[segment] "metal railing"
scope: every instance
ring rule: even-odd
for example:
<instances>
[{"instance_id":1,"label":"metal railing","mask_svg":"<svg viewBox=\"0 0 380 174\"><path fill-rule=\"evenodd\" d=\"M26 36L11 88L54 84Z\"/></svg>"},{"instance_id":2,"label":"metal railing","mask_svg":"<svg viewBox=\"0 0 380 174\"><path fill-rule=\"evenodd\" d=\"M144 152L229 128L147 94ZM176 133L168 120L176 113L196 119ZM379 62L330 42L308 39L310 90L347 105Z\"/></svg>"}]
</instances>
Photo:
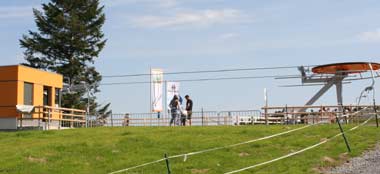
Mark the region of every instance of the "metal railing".
<instances>
[{"instance_id":1,"label":"metal railing","mask_svg":"<svg viewBox=\"0 0 380 174\"><path fill-rule=\"evenodd\" d=\"M191 118L192 126L220 126L254 124L254 120L258 119L262 115L259 110L243 110L239 111L193 111ZM169 126L170 124L171 117L170 113L166 114L150 113L128 113L124 114L113 114L106 119L104 126L120 127L121 126ZM181 117L178 117L175 121L173 125L179 126ZM88 119L93 120L97 118L94 116Z\"/></svg>"},{"instance_id":2,"label":"metal railing","mask_svg":"<svg viewBox=\"0 0 380 174\"><path fill-rule=\"evenodd\" d=\"M260 118L259 121L265 124L304 124L327 123L336 123L336 116L341 117L346 123L351 122L360 122L364 115L372 114L376 114L372 109L375 107L372 105L359 105L361 106L353 105L345 105L341 106L335 105L322 105L318 106L291 106L269 107L263 107L264 112ZM378 104L376 108L380 107ZM364 109L368 107L370 109ZM360 110L362 112L356 112Z\"/></svg>"},{"instance_id":3,"label":"metal railing","mask_svg":"<svg viewBox=\"0 0 380 174\"><path fill-rule=\"evenodd\" d=\"M336 116L341 116L347 122L360 122L364 116L375 112L372 110L364 111L355 114L356 111L363 108L374 108L370 105L363 105L359 106L351 105L342 106L330 105L323 105L319 106L291 106L269 107L262 107L263 113L259 110L246 110L224 111L194 111L191 118L192 126L222 126L243 125L266 124L304 124L327 123L334 123L336 120ZM83 127L87 126L92 127L104 126L111 127L138 126L169 126L171 118L170 113L138 113L112 114L106 118L99 119L99 116L90 116L86 117L86 112L82 110L50 107L46 106L37 106L31 114L23 114L18 120L18 129L24 129L31 128L44 130ZM175 121L175 126L180 126L180 116ZM344 111L338 111L341 107ZM307 111L298 112L303 109Z\"/></svg>"},{"instance_id":4,"label":"metal railing","mask_svg":"<svg viewBox=\"0 0 380 174\"><path fill-rule=\"evenodd\" d=\"M356 113L359 109L366 108L373 108L373 105L362 105L358 106L352 105L339 106L335 105L321 105L319 106L291 106L269 107L262 107L263 113L259 110L215 111L194 111L191 118L192 126L220 126L243 125L266 124L304 124L327 123L336 123L336 116L343 116L340 118L347 122L359 122L363 119L365 119L365 115L372 114L375 112L369 109ZM170 124L171 117L170 113L165 114L151 113L127 113L125 114L113 114L104 120L104 122L101 126L119 127L126 126L169 126ZM175 126L180 126L180 116L175 122ZM307 111L300 112L298 111L304 109ZM339 111L341 107L344 111Z\"/></svg>"}]
</instances>

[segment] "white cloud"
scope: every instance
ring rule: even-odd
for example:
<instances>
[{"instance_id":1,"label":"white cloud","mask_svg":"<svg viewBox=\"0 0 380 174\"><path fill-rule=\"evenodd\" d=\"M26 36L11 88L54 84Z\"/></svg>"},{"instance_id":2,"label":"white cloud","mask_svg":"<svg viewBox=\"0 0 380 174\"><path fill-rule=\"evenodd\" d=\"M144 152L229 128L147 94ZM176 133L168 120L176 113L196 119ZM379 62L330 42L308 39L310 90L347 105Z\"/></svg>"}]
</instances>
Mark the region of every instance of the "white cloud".
<instances>
[{"instance_id":1,"label":"white cloud","mask_svg":"<svg viewBox=\"0 0 380 174\"><path fill-rule=\"evenodd\" d=\"M33 11L31 10L35 7L31 6L26 6L16 7L12 7L2 6L4 7L0 7L0 19L7 19L22 18L29 17L33 15Z\"/></svg>"},{"instance_id":2,"label":"white cloud","mask_svg":"<svg viewBox=\"0 0 380 174\"><path fill-rule=\"evenodd\" d=\"M371 31L363 32L358 35L359 39L363 41L374 42L380 42L380 28L374 31Z\"/></svg>"},{"instance_id":3,"label":"white cloud","mask_svg":"<svg viewBox=\"0 0 380 174\"><path fill-rule=\"evenodd\" d=\"M150 28L169 27L175 27L188 25L203 26L208 26L216 24L231 23L241 22L244 18L242 12L238 10L234 9L210 10L209 8L208 10L204 10L188 12L178 12L171 16L156 16L152 15L148 16L141 16L133 18L132 21L133 24L138 27Z\"/></svg>"}]
</instances>

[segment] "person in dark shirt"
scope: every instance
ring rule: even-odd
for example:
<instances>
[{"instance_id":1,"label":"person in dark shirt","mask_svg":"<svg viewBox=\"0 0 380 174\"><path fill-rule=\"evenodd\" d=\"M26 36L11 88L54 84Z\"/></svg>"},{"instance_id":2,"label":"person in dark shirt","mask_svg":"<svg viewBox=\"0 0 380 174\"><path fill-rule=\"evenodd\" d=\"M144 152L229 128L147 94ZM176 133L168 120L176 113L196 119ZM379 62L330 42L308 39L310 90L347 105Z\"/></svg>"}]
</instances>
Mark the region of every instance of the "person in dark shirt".
<instances>
[{"instance_id":1,"label":"person in dark shirt","mask_svg":"<svg viewBox=\"0 0 380 174\"><path fill-rule=\"evenodd\" d=\"M187 118L189 122L190 127L191 125L191 118L192 114L193 102L190 98L189 95L187 95L185 96L186 102L186 108L187 114Z\"/></svg>"}]
</instances>

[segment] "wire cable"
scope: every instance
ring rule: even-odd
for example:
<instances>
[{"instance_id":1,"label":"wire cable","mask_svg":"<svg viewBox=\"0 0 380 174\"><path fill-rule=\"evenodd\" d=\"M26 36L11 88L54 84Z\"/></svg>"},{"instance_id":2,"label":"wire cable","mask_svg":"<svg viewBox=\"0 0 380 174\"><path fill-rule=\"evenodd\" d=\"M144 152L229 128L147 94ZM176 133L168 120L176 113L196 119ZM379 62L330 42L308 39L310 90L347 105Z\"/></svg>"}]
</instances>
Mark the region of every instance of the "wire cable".
<instances>
[{"instance_id":1,"label":"wire cable","mask_svg":"<svg viewBox=\"0 0 380 174\"><path fill-rule=\"evenodd\" d=\"M298 68L300 66L281 66L279 67L265 67L247 68L240 68L228 69L210 70L205 70L191 71L187 71L169 72L163 73L164 75L168 75L187 74L192 74L211 73L232 72L241 71L248 71L267 70L286 69ZM133 74L115 75L111 75L101 76L104 78L115 78L130 77L149 76L152 74L148 73L141 73L139 74ZM319 65L307 65L303 67L312 67L317 66Z\"/></svg>"},{"instance_id":2,"label":"wire cable","mask_svg":"<svg viewBox=\"0 0 380 174\"><path fill-rule=\"evenodd\" d=\"M271 76L248 76L230 77L212 78L208 78L190 79L170 80L167 81L181 82L187 82L204 81L211 81L230 80L234 80L253 79L260 79L271 78L286 77L290 77L288 78L295 77L301 77L298 75L275 75ZM147 81L137 81L135 82L124 82L108 83L104 83L98 84L102 86L113 85L123 85L142 84L149 84L153 82ZM165 81L160 81L157 83L161 83Z\"/></svg>"}]
</instances>

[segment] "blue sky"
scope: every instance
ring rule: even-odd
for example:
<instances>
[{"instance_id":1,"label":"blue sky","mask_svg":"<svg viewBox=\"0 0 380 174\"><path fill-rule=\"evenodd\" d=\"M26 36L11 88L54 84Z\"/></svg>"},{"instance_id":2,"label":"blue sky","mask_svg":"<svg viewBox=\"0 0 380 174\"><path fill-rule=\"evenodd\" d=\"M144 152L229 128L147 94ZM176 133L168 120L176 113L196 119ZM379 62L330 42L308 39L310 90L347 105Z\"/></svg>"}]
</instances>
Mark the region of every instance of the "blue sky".
<instances>
[{"instance_id":1,"label":"blue sky","mask_svg":"<svg viewBox=\"0 0 380 174\"><path fill-rule=\"evenodd\" d=\"M310 1L296 0L268 1L254 0L108 0L103 0L107 20L103 29L108 42L95 65L103 75L149 73L149 68L163 68L165 72L239 68L304 65L310 65L352 61L372 61L379 62L380 44L380 0L328 0ZM280 88L279 85L300 84L300 80L290 80L257 79L253 80L240 80L181 83L181 93L191 95L194 100L195 109L216 110L247 109L259 109L263 104L263 88L268 88L271 105L302 105L319 87L290 88ZM24 60L18 41L29 29L35 30L31 8L40 8L40 4L48 1L34 0L0 1L0 36L2 41L0 47L2 65L17 64ZM147 112L149 108L149 86L145 84L136 85L102 86L98 98L101 103L111 102L114 112ZM276 71L257 71L217 74L199 74L176 76L164 76L168 80L213 77L253 76L264 75L298 74L296 69ZM346 104L352 103L369 81L358 81L344 87L344 99ZM103 83L114 82L147 81L149 77L104 79ZM335 90L332 90L317 103L336 104Z\"/></svg>"}]
</instances>

